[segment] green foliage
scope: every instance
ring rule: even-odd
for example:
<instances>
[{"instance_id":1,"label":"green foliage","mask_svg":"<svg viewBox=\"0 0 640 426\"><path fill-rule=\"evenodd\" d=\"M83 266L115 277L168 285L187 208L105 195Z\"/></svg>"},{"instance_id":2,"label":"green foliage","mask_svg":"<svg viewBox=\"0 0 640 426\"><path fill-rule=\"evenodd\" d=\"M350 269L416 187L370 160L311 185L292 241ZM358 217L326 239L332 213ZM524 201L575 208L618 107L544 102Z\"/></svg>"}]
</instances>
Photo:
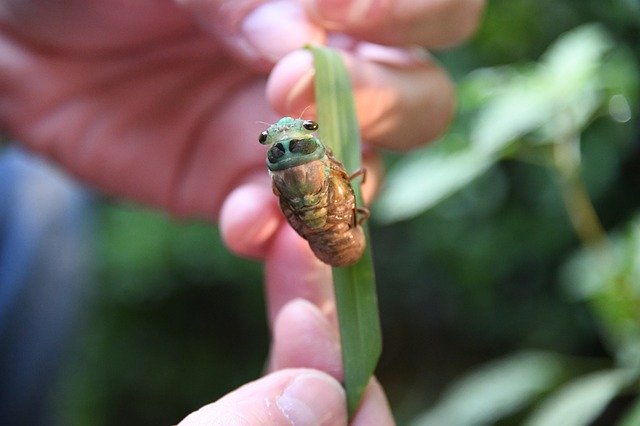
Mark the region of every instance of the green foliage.
<instances>
[{"instance_id":1,"label":"green foliage","mask_svg":"<svg viewBox=\"0 0 640 426\"><path fill-rule=\"evenodd\" d=\"M59 424L88 425L133 424L175 424L188 413L260 375L266 354L268 343L259 264L234 257L221 244L217 231L209 224L193 222L176 223L161 213L128 206L105 206L99 222L103 243L99 248L101 285L96 288L89 321L81 327L83 332L78 354L72 358L59 397Z\"/></svg>"},{"instance_id":2,"label":"green foliage","mask_svg":"<svg viewBox=\"0 0 640 426\"><path fill-rule=\"evenodd\" d=\"M416 421L418 425L466 425L491 424L528 408L544 393L550 392L549 396L527 416L526 425L588 425L595 421L616 397L636 387L640 374L640 241L638 219L633 220L620 235L607 236L595 212L585 180L592 188L597 186L590 176L604 175L609 183L628 149L628 140L608 141L609 147L603 150L616 165L607 167L609 176L587 169L592 163L594 146L583 142L583 133L593 123L604 119L611 123L628 123L636 110L637 68L629 51L615 44L602 26L592 24L580 27L560 37L535 64L484 69L471 73L461 87L461 124L435 146L424 149L412 158L396 161L378 207L379 218L388 223L413 217L441 203L502 160L519 160L546 168L552 174L572 225L586 247L564 267L565 292L574 300L585 302L599 323L599 331L618 367L576 377L559 389L555 389L561 367L557 358L552 362L526 364L531 360L509 359L477 370L462 378L445 394L440 402ZM638 409L627 413L627 423L636 418Z\"/></svg>"},{"instance_id":3,"label":"green foliage","mask_svg":"<svg viewBox=\"0 0 640 426\"><path fill-rule=\"evenodd\" d=\"M640 401L636 401L632 408L631 407L620 422L618 426L634 426L640 424Z\"/></svg>"},{"instance_id":4,"label":"green foliage","mask_svg":"<svg viewBox=\"0 0 640 426\"><path fill-rule=\"evenodd\" d=\"M259 280L260 270L258 263L251 263L234 256L221 244L216 228L206 223L192 222L179 223L172 220L167 215L154 211L144 210L131 206L113 207L106 208L102 216L101 227L104 236L101 255L102 265L101 271L103 281L110 284L106 289L109 298L119 302L137 303L170 297L185 282L191 285L210 285L215 282L241 282L247 279Z\"/></svg>"},{"instance_id":5,"label":"green foliage","mask_svg":"<svg viewBox=\"0 0 640 426\"><path fill-rule=\"evenodd\" d=\"M592 423L611 400L635 379L637 375L635 371L621 370L617 369L598 372L578 378L565 386L541 405L525 423L525 426L541 426L556 425L577 426L588 425Z\"/></svg>"},{"instance_id":6,"label":"green foliage","mask_svg":"<svg viewBox=\"0 0 640 426\"><path fill-rule=\"evenodd\" d=\"M610 351L617 359L621 365L636 369L640 368L640 216L636 216L624 229L614 233L606 243L586 248L578 253L564 266L564 289L572 299L591 303L598 314L599 322Z\"/></svg>"},{"instance_id":7,"label":"green foliage","mask_svg":"<svg viewBox=\"0 0 640 426\"><path fill-rule=\"evenodd\" d=\"M518 353L480 368L452 385L435 407L414 422L413 426L466 425L490 424L507 415L512 414L541 395L559 382L568 361L557 355L542 353Z\"/></svg>"},{"instance_id":8,"label":"green foliage","mask_svg":"<svg viewBox=\"0 0 640 426\"><path fill-rule=\"evenodd\" d=\"M377 204L376 218L385 223L410 218L432 207L462 188L504 157L522 157L526 161L547 162L553 161L547 145L555 143L560 139L581 129L598 116L606 112L611 112L613 119L630 121L630 99L637 85L635 68L629 55L622 51L613 52L614 44L600 26L588 25L572 31L564 36L547 51L540 62L523 66L510 66L476 70L461 84L461 115L456 126L440 141L398 162L390 172Z\"/></svg>"}]
</instances>

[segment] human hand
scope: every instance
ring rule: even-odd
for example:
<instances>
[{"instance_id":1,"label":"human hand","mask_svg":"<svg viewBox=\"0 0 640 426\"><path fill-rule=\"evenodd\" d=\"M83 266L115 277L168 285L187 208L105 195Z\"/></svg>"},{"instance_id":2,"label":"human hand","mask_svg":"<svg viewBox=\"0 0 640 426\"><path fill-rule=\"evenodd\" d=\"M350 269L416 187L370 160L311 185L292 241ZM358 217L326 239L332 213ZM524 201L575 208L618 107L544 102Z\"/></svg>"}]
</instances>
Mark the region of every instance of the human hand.
<instances>
[{"instance_id":1,"label":"human hand","mask_svg":"<svg viewBox=\"0 0 640 426\"><path fill-rule=\"evenodd\" d=\"M313 103L310 58L306 52L291 52L309 42L321 43L327 39L327 29L336 28L355 37L332 37L331 43L343 46L354 82L363 137L371 145L399 149L410 148L442 132L451 116L454 92L446 74L429 60L408 49L385 49L361 40L391 43L398 46L414 44L436 46L456 42L474 28L481 0L410 0L371 3L371 11L355 6L344 23L335 9L367 2L348 2L276 0L142 0L117 7L105 0L36 0L28 2L0 0L0 127L33 149L57 160L72 172L110 194L132 198L183 215L216 219L222 202L234 187L264 172L264 149L255 141L263 126L257 120L273 122L281 115L296 115Z\"/></svg>"},{"instance_id":2,"label":"human hand","mask_svg":"<svg viewBox=\"0 0 640 426\"><path fill-rule=\"evenodd\" d=\"M274 326L274 344L271 354L271 373L260 379L249 383L191 414L181 422L180 426L242 424L251 425L315 425L334 426L347 424L347 412L344 391L335 377L341 378L340 365L340 352L337 334L335 328L315 305L300 298L286 304L276 319ZM351 422L352 426L366 426L370 425L389 426L394 424L387 402L381 387L374 378L366 389L361 406ZM315 369L300 368L300 365L306 365ZM322 372L327 371L335 376Z\"/></svg>"}]
</instances>

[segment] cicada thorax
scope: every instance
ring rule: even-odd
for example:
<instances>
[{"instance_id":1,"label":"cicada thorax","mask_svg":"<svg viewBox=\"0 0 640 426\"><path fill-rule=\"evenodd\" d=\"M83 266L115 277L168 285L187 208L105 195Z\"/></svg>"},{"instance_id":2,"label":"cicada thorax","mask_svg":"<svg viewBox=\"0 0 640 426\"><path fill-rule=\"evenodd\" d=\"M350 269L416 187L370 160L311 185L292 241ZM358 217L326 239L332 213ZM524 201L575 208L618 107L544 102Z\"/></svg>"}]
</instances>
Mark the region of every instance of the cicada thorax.
<instances>
[{"instance_id":1,"label":"cicada thorax","mask_svg":"<svg viewBox=\"0 0 640 426\"><path fill-rule=\"evenodd\" d=\"M317 123L307 120L296 120L286 116L260 135L260 143L272 145L267 156L267 164L272 177L273 191L279 198L281 209L294 230L309 242L310 247L318 258L324 262L333 266L344 266L355 263L363 254L365 247L365 238L357 216L358 211L350 177L344 167L318 139L310 133L318 128Z\"/></svg>"}]
</instances>

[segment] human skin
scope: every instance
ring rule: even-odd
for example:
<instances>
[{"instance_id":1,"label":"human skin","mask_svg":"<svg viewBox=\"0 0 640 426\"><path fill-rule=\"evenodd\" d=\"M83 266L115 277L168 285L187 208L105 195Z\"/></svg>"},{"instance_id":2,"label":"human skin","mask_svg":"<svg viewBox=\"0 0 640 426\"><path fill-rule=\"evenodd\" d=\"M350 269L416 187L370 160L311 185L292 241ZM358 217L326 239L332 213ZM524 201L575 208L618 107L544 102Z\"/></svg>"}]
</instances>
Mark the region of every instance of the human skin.
<instances>
[{"instance_id":1,"label":"human skin","mask_svg":"<svg viewBox=\"0 0 640 426\"><path fill-rule=\"evenodd\" d=\"M314 118L311 55L298 49L306 43L327 43L341 49L353 81L361 133L367 144L364 160L369 172L364 196L370 199L382 171L374 148L407 150L439 135L446 127L454 111L453 87L445 72L422 50L415 47L440 48L460 43L475 30L483 5L483 0L299 0L119 0L0 0L0 128L33 150L63 165L69 172L106 193L165 209L179 217L197 217L218 222L225 242L235 253L264 260L269 322L274 335L270 364L273 374L308 374L291 368L313 368L338 378L342 375L329 267L316 260L306 244L285 224L271 190L264 164L264 148L256 142L260 131L283 115L299 116L306 108L305 118ZM381 387L373 383L358 416L389 411ZM283 317L293 302L302 313ZM308 344L292 348L302 335ZM300 330L299 324L315 323L307 330ZM327 322L320 326L317 313ZM300 299L310 302L300 309ZM325 350L308 350L317 345Z\"/></svg>"}]
</instances>

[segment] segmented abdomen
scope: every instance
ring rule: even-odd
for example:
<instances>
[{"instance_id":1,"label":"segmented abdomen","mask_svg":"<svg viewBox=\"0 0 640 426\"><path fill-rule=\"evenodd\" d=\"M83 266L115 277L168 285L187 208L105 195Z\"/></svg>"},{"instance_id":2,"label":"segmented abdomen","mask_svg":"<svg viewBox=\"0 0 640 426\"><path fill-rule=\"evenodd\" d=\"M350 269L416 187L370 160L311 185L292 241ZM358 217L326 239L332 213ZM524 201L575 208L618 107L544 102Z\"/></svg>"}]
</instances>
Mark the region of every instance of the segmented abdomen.
<instances>
[{"instance_id":1,"label":"segmented abdomen","mask_svg":"<svg viewBox=\"0 0 640 426\"><path fill-rule=\"evenodd\" d=\"M342 165L329 155L330 171L320 192L315 194L310 194L307 203L286 199L280 195L280 206L292 227L308 242L315 255L322 261L333 266L345 266L355 263L363 254L365 247L365 239L362 227L357 225L355 196L351 186L349 177Z\"/></svg>"}]
</instances>

